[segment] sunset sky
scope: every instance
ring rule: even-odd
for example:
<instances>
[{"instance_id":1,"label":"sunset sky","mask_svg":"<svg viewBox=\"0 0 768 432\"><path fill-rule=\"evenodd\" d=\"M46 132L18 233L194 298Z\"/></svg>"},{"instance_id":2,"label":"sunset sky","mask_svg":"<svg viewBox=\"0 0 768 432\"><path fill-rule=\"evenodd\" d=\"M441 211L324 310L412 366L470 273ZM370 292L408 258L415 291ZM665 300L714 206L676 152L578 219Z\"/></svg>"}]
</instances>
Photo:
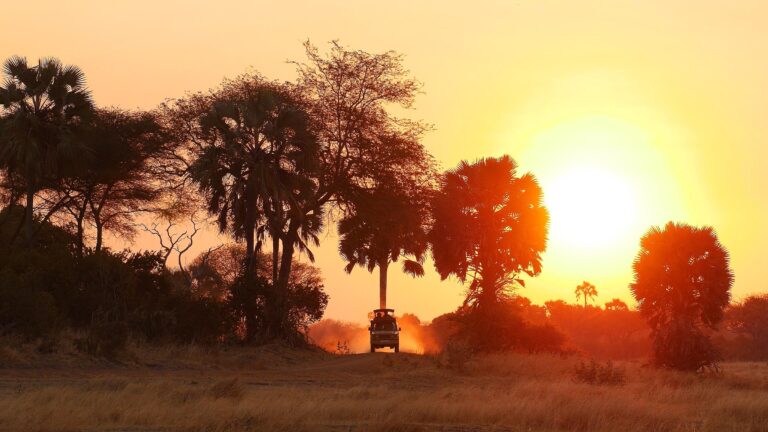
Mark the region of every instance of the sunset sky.
<instances>
[{"instance_id":1,"label":"sunset sky","mask_svg":"<svg viewBox=\"0 0 768 432\"><path fill-rule=\"evenodd\" d=\"M519 292L538 303L559 297L574 302L573 288L585 279L597 286L599 305L616 296L630 302L631 265L641 236L649 227L673 220L715 227L722 243L729 249L736 278L734 298L767 290L768 269L764 257L768 239L766 189L768 182L768 30L763 23L768 9L766 1L533 0L456 2L419 0L375 2L359 1L100 1L4 2L4 20L0 28L0 59L17 53L33 61L42 56L55 56L84 70L97 105L151 109L166 99L217 86L223 79L253 69L271 78L293 80L294 68L285 60L302 60L304 39L326 48L326 42L337 38L343 45L372 52L394 50L405 55L405 65L425 86L409 116L436 126L423 140L445 170L463 160L508 153L540 180L551 215L550 240L542 274ZM321 267L331 299L326 317L363 322L367 312L378 304L378 278L359 268L347 276L332 232L323 236L316 264ZM398 266L391 266L389 304L399 312L413 312L426 321L456 308L465 293L456 281L441 282L429 262L426 277L414 280L401 274ZM223 240L212 231L198 241L193 254ZM140 236L133 248L156 248L152 239Z\"/></svg>"}]
</instances>

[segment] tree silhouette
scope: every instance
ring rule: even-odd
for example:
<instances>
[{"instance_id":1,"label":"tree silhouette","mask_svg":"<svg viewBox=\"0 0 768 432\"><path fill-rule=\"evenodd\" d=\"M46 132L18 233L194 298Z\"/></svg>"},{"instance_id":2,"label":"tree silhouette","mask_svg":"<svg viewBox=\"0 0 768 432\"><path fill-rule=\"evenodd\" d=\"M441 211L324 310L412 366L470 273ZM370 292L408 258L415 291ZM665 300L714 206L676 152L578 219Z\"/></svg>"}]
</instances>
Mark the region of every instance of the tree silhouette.
<instances>
[{"instance_id":1,"label":"tree silhouette","mask_svg":"<svg viewBox=\"0 0 768 432\"><path fill-rule=\"evenodd\" d=\"M309 43L305 45L308 61L296 64L299 77L296 84L270 84L271 88L279 87L281 95L285 93L297 112L306 112L307 127L316 143L316 158L308 150L276 152L284 159L279 163L246 143L255 128L248 123L264 119L262 115L242 116L260 105L239 103L237 110L218 101L217 96L230 91L240 94L238 82L257 82L257 87L265 87L261 79L238 79L211 95L200 93L166 105L168 127L182 144L168 155L172 171L193 178L207 198L209 211L218 216L220 227L246 242L248 262L265 236L273 236L273 263L279 260L279 269L272 276L276 303L269 309L275 323L274 338L294 331L279 324L288 322L288 313L281 298L287 292L295 251L304 252L312 259L309 245L318 243L317 236L327 215L336 209L345 214L355 193L377 185L376 178L399 179L427 171L433 161L418 140L426 127L420 123L395 117L388 112L390 106L409 107L420 85L409 77L397 53L370 54L363 51L346 49L334 42L328 55L323 55ZM289 167L285 175L275 175L262 167ZM299 164L317 161L316 167L299 168ZM199 120L209 113L205 125ZM294 139L304 134L291 134L288 138ZM264 124L284 125L269 121ZM279 231L279 243L274 237Z\"/></svg>"},{"instance_id":2,"label":"tree silhouette","mask_svg":"<svg viewBox=\"0 0 768 432\"><path fill-rule=\"evenodd\" d=\"M81 146L77 138L78 126L93 112L90 94L86 88L83 71L74 66L64 66L55 58L40 59L36 65L30 66L24 57L11 57L4 63L3 68L6 82L0 89L0 103L3 108L0 139L0 165L11 175L21 180L26 195L24 224L27 243L31 244L34 236L33 219L35 194L55 182L65 169L82 157Z\"/></svg>"},{"instance_id":3,"label":"tree silhouette","mask_svg":"<svg viewBox=\"0 0 768 432\"><path fill-rule=\"evenodd\" d=\"M575 295L578 302L579 298L584 298L584 306L586 309L588 299L594 299L598 294L596 287L592 284L586 281L583 282L583 283L577 286L575 290Z\"/></svg>"},{"instance_id":4,"label":"tree silhouette","mask_svg":"<svg viewBox=\"0 0 768 432\"><path fill-rule=\"evenodd\" d=\"M731 305L726 312L726 319L729 329L738 334L743 336L741 343L744 346L747 358L755 360L765 360L768 356L768 294L750 296L740 302Z\"/></svg>"},{"instance_id":5,"label":"tree silhouette","mask_svg":"<svg viewBox=\"0 0 768 432\"><path fill-rule=\"evenodd\" d=\"M317 243L317 234L322 225L322 214L316 214L288 221L292 204L310 199L316 186L312 172L317 166L317 145L307 114L298 98L287 85L270 83L257 76L243 76L235 80L226 81L223 87L209 94L198 93L175 103L170 120L186 132L181 137L190 144L190 151L193 155L188 171L207 200L209 214L216 215L220 230L232 232L236 239L245 239L244 266L244 283L255 274L253 258L268 234L272 240L272 281L277 280L281 271L291 272L292 255L279 260L280 241L291 243L291 250L296 246L310 254L306 242ZM283 331L281 321L286 315L281 312L283 301L278 288L269 299L272 305L269 310L277 315L270 318L271 326L267 331L276 335Z\"/></svg>"},{"instance_id":6,"label":"tree silhouette","mask_svg":"<svg viewBox=\"0 0 768 432\"><path fill-rule=\"evenodd\" d=\"M712 228L708 227L700 228L670 222L662 229L653 226L640 240L640 251L633 265L634 280L630 288L639 305L639 310L650 326L654 337L654 353L656 362L661 365L683 370L697 370L705 366L713 365L718 358L718 354L702 330L715 328L722 319L730 298L730 290L734 279L726 249L719 242Z\"/></svg>"},{"instance_id":7,"label":"tree silhouette","mask_svg":"<svg viewBox=\"0 0 768 432\"><path fill-rule=\"evenodd\" d=\"M256 238L268 232L276 245L280 238L285 219L283 213L286 201L296 198L294 192L311 186L304 176L315 165L316 143L310 131L306 114L287 88L267 82L256 76L244 76L239 79L227 82L220 90L212 95L199 94L184 102L181 108L203 106L197 117L198 125L192 136L201 143L189 171L208 199L209 211L217 216L220 230L231 229L235 236L246 240L245 260L249 269L254 254L259 247ZM277 272L279 264L275 260L273 272ZM261 220L266 220L267 224L260 227Z\"/></svg>"},{"instance_id":8,"label":"tree silhouette","mask_svg":"<svg viewBox=\"0 0 768 432\"><path fill-rule=\"evenodd\" d=\"M605 304L605 310L608 311L628 311L629 309L626 303L621 300L617 298L615 298Z\"/></svg>"},{"instance_id":9,"label":"tree silhouette","mask_svg":"<svg viewBox=\"0 0 768 432\"><path fill-rule=\"evenodd\" d=\"M387 272L389 264L403 257L403 271L413 276L423 276L424 270L422 266L425 253L428 247L427 237L428 207L426 190L417 184L407 190L393 190L386 187L377 188L372 191L362 191L351 200L351 210L339 223L338 230L340 237L339 252L348 263L344 270L351 272L356 265L367 268L370 273L378 266L380 274L380 302L379 307L383 309L387 307Z\"/></svg>"},{"instance_id":10,"label":"tree silhouette","mask_svg":"<svg viewBox=\"0 0 768 432\"><path fill-rule=\"evenodd\" d=\"M283 251L281 259L288 266L282 266L277 282L278 289L283 289L290 275L290 265L295 246L299 246L301 225L309 220L313 220L333 210L339 210L345 215L350 215L361 192L381 187L415 184L411 180L432 172L433 160L419 140L426 127L418 122L395 117L388 110L390 106L409 108L421 84L409 76L402 64L402 57L394 52L375 54L345 48L334 41L327 55L321 54L317 48L307 42L305 46L308 61L296 64L299 76L298 91L307 99L311 118L318 133L320 167L312 181L318 186L305 199L291 201L287 214L287 228L282 243Z\"/></svg>"},{"instance_id":11,"label":"tree silhouette","mask_svg":"<svg viewBox=\"0 0 768 432\"><path fill-rule=\"evenodd\" d=\"M88 157L79 162L80 168L63 176L55 189L43 195L43 199L52 202L63 202L62 211L66 220L75 225L77 255L82 255L85 244L86 231L89 225L93 227L95 241L93 249L96 253L102 250L105 230L122 238L131 239L135 231L134 219L138 214L149 212L155 207L163 192L162 184L158 182L150 167L167 143L166 135L152 112L132 112L115 109L98 109L80 135L81 140Z\"/></svg>"},{"instance_id":12,"label":"tree silhouette","mask_svg":"<svg viewBox=\"0 0 768 432\"><path fill-rule=\"evenodd\" d=\"M434 223L430 236L436 268L443 280L453 274L463 282L469 277L471 281L466 303L479 305L496 303L512 289L515 283L523 285L520 273L533 277L541 272L541 255L546 248L549 215L542 203L542 192L533 174L517 175L517 164L507 155L498 158L481 159L474 163L461 162L458 167L445 173L441 181L440 190L433 202Z\"/></svg>"}]
</instances>

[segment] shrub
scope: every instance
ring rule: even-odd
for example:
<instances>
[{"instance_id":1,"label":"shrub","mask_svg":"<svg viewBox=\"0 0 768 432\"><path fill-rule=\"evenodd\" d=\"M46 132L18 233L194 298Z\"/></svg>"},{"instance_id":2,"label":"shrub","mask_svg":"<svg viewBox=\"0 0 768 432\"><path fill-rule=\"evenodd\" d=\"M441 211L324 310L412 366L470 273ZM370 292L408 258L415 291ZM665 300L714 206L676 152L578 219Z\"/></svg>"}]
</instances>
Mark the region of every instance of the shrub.
<instances>
[{"instance_id":1,"label":"shrub","mask_svg":"<svg viewBox=\"0 0 768 432\"><path fill-rule=\"evenodd\" d=\"M730 348L728 353L732 357L749 360L763 360L768 359L768 294L749 296L741 302L731 304L726 312L726 318L727 328L735 334L734 340L726 345Z\"/></svg>"},{"instance_id":2,"label":"shrub","mask_svg":"<svg viewBox=\"0 0 768 432\"><path fill-rule=\"evenodd\" d=\"M475 352L494 352L510 350L526 350L530 352L560 352L565 339L564 335L554 327L546 323L540 324L533 324L524 319L520 303L513 297L494 303L486 304L474 307L462 307L453 314L452 318L455 322L455 339L461 340Z\"/></svg>"},{"instance_id":3,"label":"shrub","mask_svg":"<svg viewBox=\"0 0 768 432\"><path fill-rule=\"evenodd\" d=\"M124 349L128 339L128 327L125 322L112 320L105 316L101 316L92 323L88 331L87 337L76 341L77 348L90 354L110 358L115 357L120 351Z\"/></svg>"},{"instance_id":4,"label":"shrub","mask_svg":"<svg viewBox=\"0 0 768 432\"><path fill-rule=\"evenodd\" d=\"M624 369L615 367L611 361L601 364L593 359L588 362L581 361L574 369L574 377L576 381L594 385L622 385L626 383L626 373Z\"/></svg>"},{"instance_id":5,"label":"shrub","mask_svg":"<svg viewBox=\"0 0 768 432\"><path fill-rule=\"evenodd\" d=\"M0 332L4 331L13 332L31 338L44 336L49 334L57 328L59 323L59 314L53 297L50 293L36 289L28 289L12 283L8 283L9 279L4 279L0 286Z\"/></svg>"},{"instance_id":6,"label":"shrub","mask_svg":"<svg viewBox=\"0 0 768 432\"><path fill-rule=\"evenodd\" d=\"M470 346L463 342L455 340L450 340L445 346L441 355L445 365L450 369L458 371L464 371L467 363L468 363L472 356L472 350Z\"/></svg>"},{"instance_id":7,"label":"shrub","mask_svg":"<svg viewBox=\"0 0 768 432\"><path fill-rule=\"evenodd\" d=\"M717 363L721 358L718 352L711 342L708 336L704 334L693 324L686 320L673 320L666 326L659 329L655 334L655 338L653 342L654 358L657 365L685 371L697 371L708 366L717 370Z\"/></svg>"}]
</instances>

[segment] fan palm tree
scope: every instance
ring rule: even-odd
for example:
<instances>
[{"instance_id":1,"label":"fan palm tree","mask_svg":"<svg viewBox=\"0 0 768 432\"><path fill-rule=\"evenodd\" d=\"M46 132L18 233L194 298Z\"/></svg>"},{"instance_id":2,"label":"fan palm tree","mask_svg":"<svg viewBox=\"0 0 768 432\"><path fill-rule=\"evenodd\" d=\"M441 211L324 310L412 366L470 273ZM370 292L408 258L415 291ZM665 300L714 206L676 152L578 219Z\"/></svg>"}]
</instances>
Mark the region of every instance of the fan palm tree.
<instances>
[{"instance_id":1,"label":"fan palm tree","mask_svg":"<svg viewBox=\"0 0 768 432\"><path fill-rule=\"evenodd\" d=\"M472 164L463 162L456 168L445 173L441 182L441 187L433 202L434 225L429 235L436 268L443 279L453 274L464 283L468 277L472 279L466 304L494 304L504 297L515 284L522 285L521 272L532 277L540 273L542 268L541 255L546 248L549 215L542 202L542 191L532 174L517 175L517 165L513 159L506 155L499 158L482 159Z\"/></svg>"},{"instance_id":2,"label":"fan palm tree","mask_svg":"<svg viewBox=\"0 0 768 432\"><path fill-rule=\"evenodd\" d=\"M89 91L85 86L85 78L83 72L75 66L64 66L59 60L52 58L40 59L36 65L30 66L24 57L11 57L2 65L6 82L0 89L0 101L3 111L0 145L0 164L9 173L23 180L26 198L24 223L27 242L31 245L33 234L33 208L35 194L52 182L78 159L81 147L76 137L78 126L94 111Z\"/></svg>"},{"instance_id":3,"label":"fan palm tree","mask_svg":"<svg viewBox=\"0 0 768 432\"><path fill-rule=\"evenodd\" d=\"M584 300L584 306L586 309L588 299L594 299L598 293L595 286L585 280L583 283L576 287L575 292L577 302L582 296Z\"/></svg>"},{"instance_id":4,"label":"fan palm tree","mask_svg":"<svg viewBox=\"0 0 768 432\"><path fill-rule=\"evenodd\" d=\"M209 211L217 216L220 229L232 231L236 237L246 240L245 260L247 268L252 268L253 257L266 235L272 236L273 244L273 281L277 280L279 244L288 219L287 211L292 200L301 199L301 191L314 187L304 173L313 169L316 146L314 138L309 130L306 116L287 92L273 84L245 81L232 82L209 101L210 109L199 118L200 134L205 141L189 170L192 178L207 196Z\"/></svg>"},{"instance_id":5,"label":"fan palm tree","mask_svg":"<svg viewBox=\"0 0 768 432\"><path fill-rule=\"evenodd\" d=\"M428 207L425 202L426 194L417 188L409 190L410 194L384 187L380 187L370 191L359 192L353 199L353 210L339 222L338 231L340 236L339 251L348 264L344 269L349 273L357 266L366 267L369 272L379 267L379 279L380 309L387 308L387 274L389 265L403 257L403 271L415 277L423 276L424 270L422 265L428 245L427 234Z\"/></svg>"},{"instance_id":6,"label":"fan palm tree","mask_svg":"<svg viewBox=\"0 0 768 432\"><path fill-rule=\"evenodd\" d=\"M633 265L634 279L630 288L639 305L639 310L649 323L654 337L654 354L659 364L680 369L695 370L713 363L717 358L717 354L709 340L702 332L702 327L713 329L723 319L724 309L728 304L734 277L729 264L728 252L720 243L711 227L700 228L670 222L662 229L653 226L642 238L640 244L641 248Z\"/></svg>"},{"instance_id":7,"label":"fan palm tree","mask_svg":"<svg viewBox=\"0 0 768 432\"><path fill-rule=\"evenodd\" d=\"M294 248L305 250L312 259L308 243L318 243L317 234L321 228L322 214L316 213L309 215L295 211L309 196L313 196L315 187L311 174L316 168L317 145L306 114L295 96L284 86L266 82L257 77L244 77L227 83L222 89L211 96L198 95L186 106L204 106L203 112L195 121L199 126L192 139L200 143L195 157L189 169L191 177L207 197L209 212L217 216L220 230L232 232L236 238L245 240L246 245L244 258L245 280L252 281L254 275L254 256L268 235L272 240L272 273L271 288L268 300L271 304L267 332L268 336L281 336L286 316L286 296ZM255 322L247 321L256 317L246 317L247 334L254 335ZM282 243L283 255L278 254Z\"/></svg>"}]
</instances>

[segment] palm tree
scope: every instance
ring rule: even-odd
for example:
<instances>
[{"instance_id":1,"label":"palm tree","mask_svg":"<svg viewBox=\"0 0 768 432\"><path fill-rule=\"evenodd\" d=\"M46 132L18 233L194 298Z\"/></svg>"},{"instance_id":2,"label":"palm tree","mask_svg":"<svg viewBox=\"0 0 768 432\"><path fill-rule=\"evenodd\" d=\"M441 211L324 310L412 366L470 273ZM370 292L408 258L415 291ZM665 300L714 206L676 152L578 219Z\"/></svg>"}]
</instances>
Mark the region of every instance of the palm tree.
<instances>
[{"instance_id":1,"label":"palm tree","mask_svg":"<svg viewBox=\"0 0 768 432\"><path fill-rule=\"evenodd\" d=\"M428 207L425 201L427 195L423 189L414 185L407 192L384 187L358 193L353 200L353 210L339 222L338 231L340 236L339 251L348 264L344 269L349 273L357 266L366 267L370 273L378 266L379 277L380 309L387 308L387 274L389 265L403 257L403 271L415 277L424 276L423 264L425 253L428 247L427 234Z\"/></svg>"},{"instance_id":2,"label":"palm tree","mask_svg":"<svg viewBox=\"0 0 768 432\"><path fill-rule=\"evenodd\" d=\"M314 138L309 131L306 116L286 90L270 83L244 78L243 80L230 82L206 104L210 108L199 117L200 130L199 134L205 141L190 168L191 175L208 198L209 211L217 216L221 231L229 229L238 237L246 240L245 261L250 264L264 237L268 233L273 241L273 280L277 279L278 264L276 259L289 201L300 198L293 193L311 186L301 173L313 169L316 147Z\"/></svg>"},{"instance_id":3,"label":"palm tree","mask_svg":"<svg viewBox=\"0 0 768 432\"><path fill-rule=\"evenodd\" d=\"M575 292L577 302L582 296L584 300L584 306L586 309L588 299L594 299L598 294L595 286L585 280L583 283L576 287Z\"/></svg>"},{"instance_id":4,"label":"palm tree","mask_svg":"<svg viewBox=\"0 0 768 432\"><path fill-rule=\"evenodd\" d=\"M653 226L640 240L641 248L633 265L634 279L630 288L639 305L639 310L651 327L654 338L654 354L658 364L679 369L692 370L713 364L719 356L708 338L702 331L702 327L714 329L723 318L724 308L728 305L734 277L729 264L728 252L719 242L713 229L709 227L700 228L670 222L662 229Z\"/></svg>"},{"instance_id":5,"label":"palm tree","mask_svg":"<svg viewBox=\"0 0 768 432\"><path fill-rule=\"evenodd\" d=\"M429 235L436 268L443 279L453 274L464 283L468 277L472 279L467 300L468 304L496 303L505 296L515 284L525 285L520 277L522 273L532 277L538 275L542 268L541 254L546 250L549 215L542 202L542 192L533 174L517 175L517 165L513 159L506 155L499 158L482 159L472 164L463 162L456 168L445 173L441 182L441 187L433 202L434 225Z\"/></svg>"},{"instance_id":6,"label":"palm tree","mask_svg":"<svg viewBox=\"0 0 768 432\"><path fill-rule=\"evenodd\" d=\"M199 127L191 133L191 140L200 143L189 169L190 175L207 198L209 212L217 216L220 230L232 232L237 239L244 239L246 244L244 260L247 281L254 275L254 257L266 236L272 238L272 303L273 321L282 320L285 298L279 287L287 287L288 280L282 281L283 266L289 271L293 260L293 247L308 251L308 243L316 243L322 220L322 214L295 216L290 211L316 188L309 174L316 169L317 145L306 114L297 99L287 87L264 81L258 77L243 77L237 80L226 82L222 89L210 96L199 94L179 103L177 115L184 117L186 109L199 110L199 115L192 120ZM290 254L279 255L281 241L285 252L287 243L291 245ZM278 327L279 323L271 322L270 327Z\"/></svg>"},{"instance_id":7,"label":"palm tree","mask_svg":"<svg viewBox=\"0 0 768 432\"><path fill-rule=\"evenodd\" d=\"M0 103L3 109L2 130L0 141L0 165L10 174L23 179L26 198L24 223L27 243L31 245L34 232L33 227L34 198L36 193L51 183L80 156L80 145L76 137L78 126L91 114L93 107L89 91L85 87L84 73L76 66L65 66L55 58L40 59L37 65L30 66L24 57L11 57L4 62L3 71L6 81L0 89Z\"/></svg>"}]
</instances>

